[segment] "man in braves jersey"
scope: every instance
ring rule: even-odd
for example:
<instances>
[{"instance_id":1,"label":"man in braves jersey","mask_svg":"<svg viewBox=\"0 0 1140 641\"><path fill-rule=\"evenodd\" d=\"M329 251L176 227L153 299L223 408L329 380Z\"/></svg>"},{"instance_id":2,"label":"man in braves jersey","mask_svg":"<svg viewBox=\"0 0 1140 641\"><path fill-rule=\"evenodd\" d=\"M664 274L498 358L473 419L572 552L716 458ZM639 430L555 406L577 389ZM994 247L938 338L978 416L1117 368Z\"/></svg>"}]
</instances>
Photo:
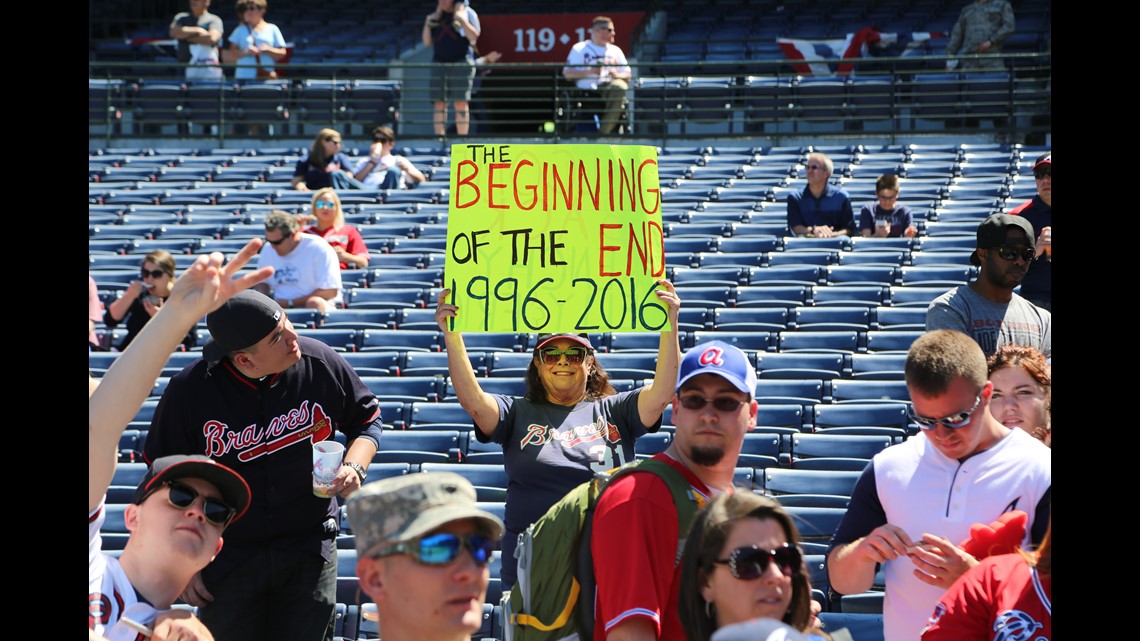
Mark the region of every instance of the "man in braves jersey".
<instances>
[{"instance_id":1,"label":"man in braves jersey","mask_svg":"<svg viewBox=\"0 0 1140 641\"><path fill-rule=\"evenodd\" d=\"M953 542L968 539L972 523L989 523L1011 509L1029 513L1023 545L1043 539L1051 496L1051 457L1049 448L1023 430L1007 428L988 413L994 385L987 380L986 359L979 345L969 335L953 330L932 330L917 339L910 348L903 370L912 404L912 419L922 431L874 456L854 486L848 508L831 540L827 563L831 587L840 594L857 594L871 589L878 566L882 564L885 578L884 641L915 641L938 600L961 575L980 561Z\"/></svg>"},{"instance_id":2,"label":"man in braves jersey","mask_svg":"<svg viewBox=\"0 0 1140 641\"><path fill-rule=\"evenodd\" d=\"M115 474L119 438L151 390L170 354L199 319L235 293L267 278L273 271L267 267L233 278L262 243L253 239L224 267L221 252L199 257L176 281L167 302L116 360L89 396L89 637L117 641L137 641L143 638L123 617L152 629L151 640L175 639L210 641L214 638L199 619L184 609L170 609L192 578L223 548L222 531L241 517L250 505L248 484L233 470L205 456L169 456L157 459L139 485L122 518L131 534L119 558L103 554L100 530L106 519L106 494Z\"/></svg>"},{"instance_id":3,"label":"man in braves jersey","mask_svg":"<svg viewBox=\"0 0 1140 641\"><path fill-rule=\"evenodd\" d=\"M678 543L691 524L679 523L676 506L665 481L655 475L635 473L613 481L599 499L594 517L591 546L596 583L594 638L599 641L619 639L630 641L682 641L686 639L677 611L678 590L681 573ZM666 451L653 457L669 464L688 480L700 506L721 492L731 492L734 472L745 434L756 426L758 405L754 398L756 371L745 353L730 344L715 339L696 345L682 358L673 406L672 420L676 427L675 437Z\"/></svg>"},{"instance_id":4,"label":"man in braves jersey","mask_svg":"<svg viewBox=\"0 0 1140 641\"><path fill-rule=\"evenodd\" d=\"M599 133L610 134L617 126L621 115L622 107L632 74L623 50L615 44L616 33L612 19L606 16L598 16L593 18L590 39L575 44L569 52L563 74L566 79L574 81L579 88L598 91L605 104L604 112L599 124Z\"/></svg>"},{"instance_id":5,"label":"man in braves jersey","mask_svg":"<svg viewBox=\"0 0 1140 641\"><path fill-rule=\"evenodd\" d=\"M259 292L249 290L239 293L205 318L212 338L203 348L203 357L172 377L155 411L144 452L148 462L172 453L203 454L234 468L248 480L254 495L249 517L227 532L227 544L214 562L191 581L183 595L185 602L200 607L199 614L219 641L291 640L332 640L337 570L335 541L340 518L336 495L346 497L361 486L380 439L381 417L377 399L340 355L318 340L298 336L279 303ZM313 445L332 438L338 430L348 442L344 460L331 487L332 499L315 496L312 485Z\"/></svg>"}]
</instances>

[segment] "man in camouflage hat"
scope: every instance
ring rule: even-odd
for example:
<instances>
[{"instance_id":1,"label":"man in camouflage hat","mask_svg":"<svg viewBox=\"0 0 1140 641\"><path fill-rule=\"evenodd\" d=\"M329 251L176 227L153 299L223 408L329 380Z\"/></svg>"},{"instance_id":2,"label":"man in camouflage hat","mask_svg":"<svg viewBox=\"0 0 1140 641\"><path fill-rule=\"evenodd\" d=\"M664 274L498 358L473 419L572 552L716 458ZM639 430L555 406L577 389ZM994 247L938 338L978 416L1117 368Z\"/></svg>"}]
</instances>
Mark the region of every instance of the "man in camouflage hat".
<instances>
[{"instance_id":1,"label":"man in camouflage hat","mask_svg":"<svg viewBox=\"0 0 1140 641\"><path fill-rule=\"evenodd\" d=\"M505 527L499 518L476 507L476 491L469 481L455 473L443 472L406 475L368 483L350 497L345 510L354 534L358 553L357 570L360 588L374 600L385 641L465 641L481 627L483 606L490 577L488 564Z\"/></svg>"}]
</instances>

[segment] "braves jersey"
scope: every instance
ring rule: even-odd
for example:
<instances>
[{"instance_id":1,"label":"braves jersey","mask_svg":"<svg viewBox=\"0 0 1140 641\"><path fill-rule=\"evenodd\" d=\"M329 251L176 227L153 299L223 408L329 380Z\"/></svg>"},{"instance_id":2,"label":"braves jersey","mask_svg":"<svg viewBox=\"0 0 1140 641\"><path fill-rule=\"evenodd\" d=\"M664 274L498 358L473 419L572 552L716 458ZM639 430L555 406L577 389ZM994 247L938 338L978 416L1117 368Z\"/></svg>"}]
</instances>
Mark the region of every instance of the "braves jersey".
<instances>
[{"instance_id":1,"label":"braves jersey","mask_svg":"<svg viewBox=\"0 0 1140 641\"><path fill-rule=\"evenodd\" d=\"M246 516L226 527L224 549L203 572L204 579L220 578L253 548L273 547L320 554L327 562L331 557L339 518L337 498L318 498L312 491L312 444L334 438L334 432L342 432L349 444L359 436L378 443L381 430L380 408L375 396L340 355L319 340L299 336L301 360L283 372L258 379L246 378L225 358L210 369L202 359L194 362L172 377L155 410L144 451L148 463L169 454L204 454L242 474L251 489L251 502Z\"/></svg>"},{"instance_id":2,"label":"braves jersey","mask_svg":"<svg viewBox=\"0 0 1140 641\"><path fill-rule=\"evenodd\" d=\"M680 533L676 506L666 482L654 474L634 473L615 480L608 486L596 505L590 544L597 587L595 598L595 639L604 639L612 628L634 617L648 618L656 625L656 638L661 641L685 641L686 637L679 618L677 605L681 573L679 541ZM703 507L712 496L712 492L689 470L662 452L652 457L669 464L687 479L697 498L698 508Z\"/></svg>"},{"instance_id":3,"label":"braves jersey","mask_svg":"<svg viewBox=\"0 0 1140 641\"><path fill-rule=\"evenodd\" d=\"M875 528L888 523L900 527L915 542L926 532L957 542L969 537L973 523L990 523L1006 512L1017 508L1030 514L1024 544L1041 539L1047 524L1051 485L1051 454L1049 448L1023 430L1013 429L992 447L961 462L941 454L922 433L875 455L854 486L848 508L830 543L830 550L868 535ZM886 641L914 641L944 590L921 581L914 575L915 565L907 556L883 564L886 586L884 604L884 637Z\"/></svg>"},{"instance_id":4,"label":"braves jersey","mask_svg":"<svg viewBox=\"0 0 1140 641\"><path fill-rule=\"evenodd\" d=\"M949 589L936 606L922 635L922 641L1051 641L1051 576L1042 576L1018 553L988 557L962 575Z\"/></svg>"},{"instance_id":5,"label":"braves jersey","mask_svg":"<svg viewBox=\"0 0 1140 641\"><path fill-rule=\"evenodd\" d=\"M144 641L144 637L134 630L118 622L124 614L135 621L151 627L159 612L148 603L140 601L135 590L119 563L118 559L102 553L100 530L106 519L105 502L100 504L89 516L89 628L113 641Z\"/></svg>"}]
</instances>

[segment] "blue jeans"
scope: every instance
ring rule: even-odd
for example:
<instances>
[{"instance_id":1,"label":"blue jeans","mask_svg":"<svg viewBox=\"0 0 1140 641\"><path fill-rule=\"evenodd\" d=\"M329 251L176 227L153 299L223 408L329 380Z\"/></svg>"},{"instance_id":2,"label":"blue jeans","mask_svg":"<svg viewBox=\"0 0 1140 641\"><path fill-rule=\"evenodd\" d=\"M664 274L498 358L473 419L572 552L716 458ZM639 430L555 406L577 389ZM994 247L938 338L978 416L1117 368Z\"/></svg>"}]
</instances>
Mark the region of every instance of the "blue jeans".
<instances>
[{"instance_id":1,"label":"blue jeans","mask_svg":"<svg viewBox=\"0 0 1140 641\"><path fill-rule=\"evenodd\" d=\"M332 187L337 190L350 189L372 190L372 188L351 176L341 171L335 171L331 173L331 179Z\"/></svg>"},{"instance_id":2,"label":"blue jeans","mask_svg":"<svg viewBox=\"0 0 1140 641\"><path fill-rule=\"evenodd\" d=\"M280 641L285 638L300 641L331 641L334 625L337 566L335 551L330 561L326 563L319 555L264 547L252 552L221 579L206 585L215 600L199 609L199 616L218 641Z\"/></svg>"}]
</instances>

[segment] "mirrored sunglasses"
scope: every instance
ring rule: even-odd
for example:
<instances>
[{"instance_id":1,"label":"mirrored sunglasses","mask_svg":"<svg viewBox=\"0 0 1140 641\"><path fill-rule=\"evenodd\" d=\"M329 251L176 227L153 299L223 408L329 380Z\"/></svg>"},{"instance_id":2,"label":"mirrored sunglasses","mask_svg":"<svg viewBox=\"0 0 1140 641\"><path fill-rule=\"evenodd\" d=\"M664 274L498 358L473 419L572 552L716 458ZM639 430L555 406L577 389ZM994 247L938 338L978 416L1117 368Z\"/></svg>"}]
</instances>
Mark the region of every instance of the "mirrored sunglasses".
<instances>
[{"instance_id":1,"label":"mirrored sunglasses","mask_svg":"<svg viewBox=\"0 0 1140 641\"><path fill-rule=\"evenodd\" d=\"M468 550L476 564L483 566L488 564L493 554L494 541L489 537L479 534L465 534L440 533L401 543L375 553L372 557L377 559L398 554L407 554L421 564L436 566L448 565L456 559L463 548Z\"/></svg>"},{"instance_id":2,"label":"mirrored sunglasses","mask_svg":"<svg viewBox=\"0 0 1140 641\"><path fill-rule=\"evenodd\" d=\"M315 205L315 209L335 209L335 203L328 201L318 201Z\"/></svg>"},{"instance_id":3,"label":"mirrored sunglasses","mask_svg":"<svg viewBox=\"0 0 1140 641\"><path fill-rule=\"evenodd\" d=\"M908 407L908 412L911 420L924 430L929 430L934 429L936 425L940 423L949 429L954 430L967 426L971 421L971 416L980 403L981 398L981 394L979 393L973 406L968 410L942 418L930 418L921 416L915 413L913 406Z\"/></svg>"}]
</instances>

